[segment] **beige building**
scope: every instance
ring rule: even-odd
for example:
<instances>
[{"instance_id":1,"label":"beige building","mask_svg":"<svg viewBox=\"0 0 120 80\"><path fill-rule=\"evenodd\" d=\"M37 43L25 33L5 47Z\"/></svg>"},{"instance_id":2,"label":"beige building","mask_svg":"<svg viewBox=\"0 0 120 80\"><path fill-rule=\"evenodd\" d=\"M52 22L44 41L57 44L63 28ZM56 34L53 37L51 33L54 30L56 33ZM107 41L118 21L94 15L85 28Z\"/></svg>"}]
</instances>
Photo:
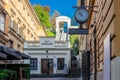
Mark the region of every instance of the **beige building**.
<instances>
[{"instance_id":1,"label":"beige building","mask_svg":"<svg viewBox=\"0 0 120 80\"><path fill-rule=\"evenodd\" d=\"M120 22L120 9L119 11L120 5L120 0L88 0L90 1L86 0L88 1L90 6L93 5L99 7L89 8L89 10L90 16L88 21L87 24L89 28L89 32L90 34L88 36L88 41L87 41L89 45L88 47L88 51L89 49L91 53L91 80L110 80L111 77L111 80L119 80L120 78L116 78L116 77L120 77L119 76L117 73L115 77L113 73L114 73L112 64L115 59L120 56L120 26L119 28ZM109 73L105 73L105 71L106 67L108 67L109 71ZM107 59L109 64L106 66L106 61ZM110 45L106 47L105 47L107 44L107 43ZM107 54L109 54L110 55L106 57ZM110 40L109 41L108 35L110 38ZM95 12L92 11L97 11L97 13ZM105 74L107 75L109 76L105 76ZM107 41L105 40L108 40L108 42ZM109 61L110 59L110 63ZM117 67L116 69L118 69ZM110 44L109 42L110 41Z\"/></svg>"},{"instance_id":2,"label":"beige building","mask_svg":"<svg viewBox=\"0 0 120 80\"><path fill-rule=\"evenodd\" d=\"M6 23L4 27L4 28L7 33L8 31L7 36L9 36L9 44L6 44L10 47L12 47L18 50L22 51L24 46L23 47L24 41L25 40L29 40L29 41L33 40L31 41L35 40L39 40L39 36L46 36L46 33L44 28L39 21L38 18L35 13L29 1L30 0L1 0L0 2L2 3L3 7L2 7L6 13L8 15L4 16L4 18ZM8 29L5 28L7 27Z\"/></svg>"},{"instance_id":3,"label":"beige building","mask_svg":"<svg viewBox=\"0 0 120 80\"><path fill-rule=\"evenodd\" d=\"M8 15L4 8L4 4L1 0L0 3L0 44L4 45L8 45L7 44L9 40L8 35L8 23L7 22L9 18L8 19ZM5 17L6 15L6 19Z\"/></svg>"},{"instance_id":4,"label":"beige building","mask_svg":"<svg viewBox=\"0 0 120 80\"><path fill-rule=\"evenodd\" d=\"M29 67L30 61L29 62L30 57L27 55L23 54L24 42L26 40L32 41L37 40L39 40L39 36L47 36L44 28L39 21L30 3L29 4L29 0L0 0L0 70L5 69L8 71L8 70L12 70L9 72L15 71L17 75L17 77L14 76L14 79L20 80L24 80L22 79L25 78L25 74L23 72L24 67ZM7 78L9 78L9 77L13 75L10 75L8 74ZM6 72L5 74L7 74Z\"/></svg>"}]
</instances>

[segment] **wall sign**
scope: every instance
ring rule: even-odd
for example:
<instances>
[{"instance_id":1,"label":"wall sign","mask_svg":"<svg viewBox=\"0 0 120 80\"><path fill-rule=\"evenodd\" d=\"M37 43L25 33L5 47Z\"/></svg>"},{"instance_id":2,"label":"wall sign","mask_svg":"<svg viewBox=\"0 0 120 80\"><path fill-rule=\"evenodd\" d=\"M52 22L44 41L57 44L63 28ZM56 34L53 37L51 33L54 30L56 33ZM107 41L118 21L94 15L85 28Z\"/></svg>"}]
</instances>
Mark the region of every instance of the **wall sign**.
<instances>
[{"instance_id":1,"label":"wall sign","mask_svg":"<svg viewBox=\"0 0 120 80\"><path fill-rule=\"evenodd\" d=\"M54 48L55 44L55 38L51 37L44 37L40 38L40 47L43 48Z\"/></svg>"}]
</instances>

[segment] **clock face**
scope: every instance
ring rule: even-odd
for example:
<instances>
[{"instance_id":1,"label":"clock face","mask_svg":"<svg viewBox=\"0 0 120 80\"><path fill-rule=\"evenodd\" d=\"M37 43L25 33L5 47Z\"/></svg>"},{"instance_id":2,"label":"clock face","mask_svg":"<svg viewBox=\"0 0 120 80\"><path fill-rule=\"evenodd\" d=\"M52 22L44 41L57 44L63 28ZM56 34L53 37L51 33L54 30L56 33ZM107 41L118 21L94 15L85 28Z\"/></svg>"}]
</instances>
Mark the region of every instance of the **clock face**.
<instances>
[{"instance_id":1,"label":"clock face","mask_svg":"<svg viewBox=\"0 0 120 80\"><path fill-rule=\"evenodd\" d=\"M87 8L78 8L75 13L75 18L78 23L85 23L88 19L89 15L87 10L85 9Z\"/></svg>"}]
</instances>

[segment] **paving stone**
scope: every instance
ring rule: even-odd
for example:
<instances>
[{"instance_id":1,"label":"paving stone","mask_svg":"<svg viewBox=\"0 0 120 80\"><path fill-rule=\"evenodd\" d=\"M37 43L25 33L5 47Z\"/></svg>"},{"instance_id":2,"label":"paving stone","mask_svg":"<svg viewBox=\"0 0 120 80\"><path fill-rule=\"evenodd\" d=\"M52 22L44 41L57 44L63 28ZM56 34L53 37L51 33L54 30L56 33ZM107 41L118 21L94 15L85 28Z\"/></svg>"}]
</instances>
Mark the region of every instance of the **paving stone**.
<instances>
[{"instance_id":1,"label":"paving stone","mask_svg":"<svg viewBox=\"0 0 120 80\"><path fill-rule=\"evenodd\" d=\"M82 80L82 78L31 78L31 80Z\"/></svg>"}]
</instances>

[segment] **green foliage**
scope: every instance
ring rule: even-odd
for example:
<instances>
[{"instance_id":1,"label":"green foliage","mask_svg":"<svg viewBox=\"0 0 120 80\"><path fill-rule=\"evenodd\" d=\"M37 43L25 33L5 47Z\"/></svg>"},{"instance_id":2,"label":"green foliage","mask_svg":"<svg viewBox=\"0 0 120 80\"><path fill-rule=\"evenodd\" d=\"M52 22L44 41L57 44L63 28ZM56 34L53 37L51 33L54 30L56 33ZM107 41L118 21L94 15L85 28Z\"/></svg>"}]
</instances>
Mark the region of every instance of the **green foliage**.
<instances>
[{"instance_id":1,"label":"green foliage","mask_svg":"<svg viewBox=\"0 0 120 80\"><path fill-rule=\"evenodd\" d=\"M30 79L30 67L24 67L22 68L23 72L23 77L27 79Z\"/></svg>"},{"instance_id":2,"label":"green foliage","mask_svg":"<svg viewBox=\"0 0 120 80\"><path fill-rule=\"evenodd\" d=\"M47 35L50 36L55 36L55 33L51 31L47 31Z\"/></svg>"},{"instance_id":3,"label":"green foliage","mask_svg":"<svg viewBox=\"0 0 120 80\"><path fill-rule=\"evenodd\" d=\"M50 21L49 11L49 7L43 7L39 5L36 5L32 8L34 8L34 10L38 17L41 23L47 28L51 28L52 26L52 25Z\"/></svg>"},{"instance_id":4,"label":"green foliage","mask_svg":"<svg viewBox=\"0 0 120 80\"><path fill-rule=\"evenodd\" d=\"M70 35L70 44L72 48L75 42L75 40L79 39L78 38L78 35Z\"/></svg>"},{"instance_id":5,"label":"green foliage","mask_svg":"<svg viewBox=\"0 0 120 80\"><path fill-rule=\"evenodd\" d=\"M3 79L5 79L7 76L8 75L4 73L0 73L0 80Z\"/></svg>"},{"instance_id":6,"label":"green foliage","mask_svg":"<svg viewBox=\"0 0 120 80\"><path fill-rule=\"evenodd\" d=\"M74 54L78 55L79 53L79 46L78 35L70 35L70 40L71 48L73 49L74 53Z\"/></svg>"},{"instance_id":7,"label":"green foliage","mask_svg":"<svg viewBox=\"0 0 120 80\"><path fill-rule=\"evenodd\" d=\"M17 77L17 72L13 70L7 69L1 69L0 72L0 79L3 80L5 79L6 80L10 79L8 80L15 80ZM7 79L7 78L8 78L8 79Z\"/></svg>"},{"instance_id":8,"label":"green foliage","mask_svg":"<svg viewBox=\"0 0 120 80\"><path fill-rule=\"evenodd\" d=\"M45 6L44 5L43 10L49 13L50 11L50 7L49 6Z\"/></svg>"},{"instance_id":9,"label":"green foliage","mask_svg":"<svg viewBox=\"0 0 120 80\"><path fill-rule=\"evenodd\" d=\"M73 48L75 55L78 55L79 53L79 43L78 39L75 39L75 41L73 47ZM76 45L78 46L75 46Z\"/></svg>"},{"instance_id":10,"label":"green foliage","mask_svg":"<svg viewBox=\"0 0 120 80\"><path fill-rule=\"evenodd\" d=\"M56 9L50 19L50 22L51 20L53 30L56 30L56 17L60 16L60 14Z\"/></svg>"}]
</instances>

